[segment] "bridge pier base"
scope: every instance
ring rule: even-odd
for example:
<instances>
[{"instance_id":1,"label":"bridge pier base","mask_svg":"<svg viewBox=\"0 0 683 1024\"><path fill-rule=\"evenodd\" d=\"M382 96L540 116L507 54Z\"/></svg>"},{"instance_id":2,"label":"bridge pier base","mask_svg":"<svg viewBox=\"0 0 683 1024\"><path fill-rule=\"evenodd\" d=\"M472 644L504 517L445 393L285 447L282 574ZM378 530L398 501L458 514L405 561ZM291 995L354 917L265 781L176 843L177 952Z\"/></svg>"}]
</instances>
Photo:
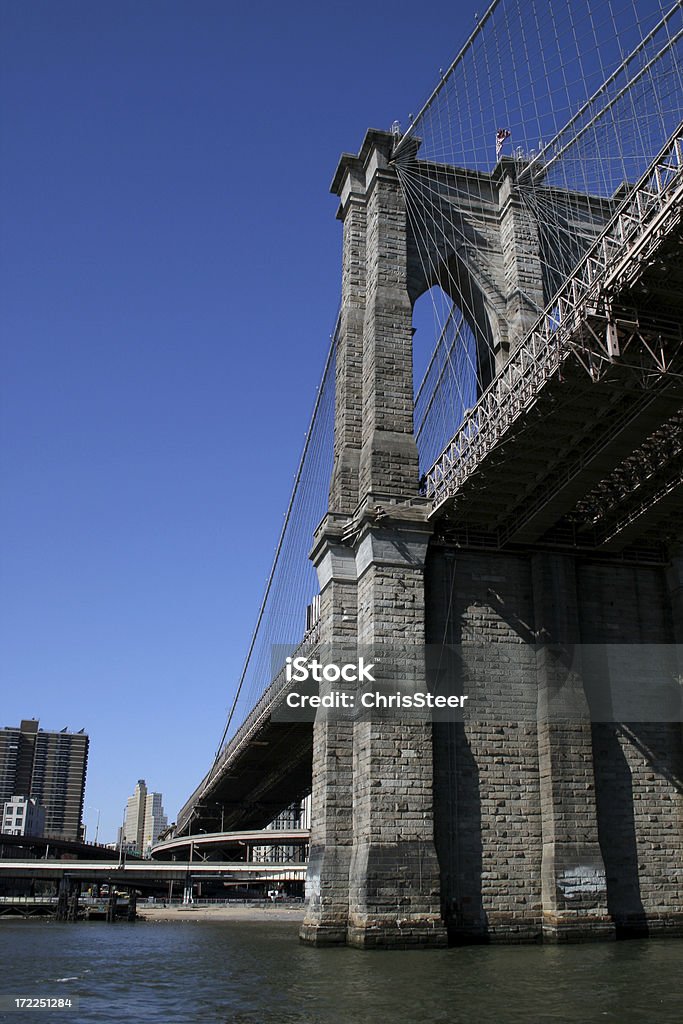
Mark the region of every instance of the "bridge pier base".
<instances>
[{"instance_id":1,"label":"bridge pier base","mask_svg":"<svg viewBox=\"0 0 683 1024\"><path fill-rule=\"evenodd\" d=\"M440 874L434 841L432 723L408 719L389 710L372 710L354 724L353 747L353 852L349 882L349 910L348 945L363 948L441 947L447 945L447 934L441 918ZM358 572L358 637L360 649L367 648L382 666L382 687L423 691L426 685L425 640L424 566L431 529L425 522L418 498L409 511L385 513L378 524L368 522L358 537L356 561Z\"/></svg>"},{"instance_id":2,"label":"bridge pier base","mask_svg":"<svg viewBox=\"0 0 683 1024\"><path fill-rule=\"evenodd\" d=\"M349 875L351 858L352 830L353 722L328 718L322 710L313 725L313 774L311 835L307 881L309 900L306 916L300 930L300 940L316 946L345 944L349 909ZM319 528L312 557L319 576L321 589L320 630L321 639L328 649L334 643L338 653L355 654L355 627L357 615L357 592L354 552L340 541L346 517L330 514ZM327 684L323 684L320 691L323 696Z\"/></svg>"},{"instance_id":3,"label":"bridge pier base","mask_svg":"<svg viewBox=\"0 0 683 1024\"><path fill-rule=\"evenodd\" d=\"M300 929L299 936L302 942L316 946L346 945L347 936L348 908L348 883L350 863L350 848L329 848L319 847L310 851L308 870L308 883L311 893L307 913Z\"/></svg>"},{"instance_id":4,"label":"bridge pier base","mask_svg":"<svg viewBox=\"0 0 683 1024\"><path fill-rule=\"evenodd\" d=\"M300 940L313 945L344 945L346 940L349 900L348 885L351 857L351 768L352 724L347 722L331 722L321 721L314 725L314 762L313 817L307 876L309 899L307 913L300 931Z\"/></svg>"},{"instance_id":5,"label":"bridge pier base","mask_svg":"<svg viewBox=\"0 0 683 1024\"><path fill-rule=\"evenodd\" d=\"M538 741L542 838L541 886L544 941L553 942L578 941L615 938L614 924L608 910L606 870L599 842L590 712L584 688L581 668L578 602L574 560L569 556L541 552L532 557L532 580L537 637L541 642L537 648L538 708Z\"/></svg>"},{"instance_id":6,"label":"bridge pier base","mask_svg":"<svg viewBox=\"0 0 683 1024\"><path fill-rule=\"evenodd\" d=\"M439 868L433 843L419 840L405 840L394 843L361 843L355 847L351 864L350 883L351 904L347 938L348 945L359 948L441 948L447 944L447 935L441 919L440 902Z\"/></svg>"}]
</instances>

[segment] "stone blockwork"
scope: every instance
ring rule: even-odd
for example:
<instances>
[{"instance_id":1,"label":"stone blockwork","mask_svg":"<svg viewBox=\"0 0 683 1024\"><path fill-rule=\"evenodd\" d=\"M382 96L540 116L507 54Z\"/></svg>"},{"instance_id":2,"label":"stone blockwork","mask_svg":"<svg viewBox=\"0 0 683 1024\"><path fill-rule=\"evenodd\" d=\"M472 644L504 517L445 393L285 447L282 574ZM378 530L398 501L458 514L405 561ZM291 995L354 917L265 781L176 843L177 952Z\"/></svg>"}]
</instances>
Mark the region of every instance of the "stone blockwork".
<instances>
[{"instance_id":1,"label":"stone blockwork","mask_svg":"<svg viewBox=\"0 0 683 1024\"><path fill-rule=\"evenodd\" d=\"M580 650L571 650L571 674L563 673L563 698L572 704L571 722L549 721L533 703L552 684L558 647L573 644L672 643L671 606L665 568L570 559L563 555L486 553L433 544L427 563L427 615L429 643L458 645L468 680L484 680L486 691L500 696L498 706L505 708L505 692L512 694L510 721L473 719L434 726L436 846L441 869L442 907L451 938L472 941L572 941L625 935L681 932L683 840L683 752L680 723L589 723L590 692L583 691Z\"/></svg>"},{"instance_id":2,"label":"stone blockwork","mask_svg":"<svg viewBox=\"0 0 683 1024\"><path fill-rule=\"evenodd\" d=\"M607 869L607 905L619 934L647 934L683 931L683 746L680 722L621 722L596 724L593 731L599 834ZM583 643L640 644L671 644L674 640L675 596L666 585L670 572L655 568L582 564L577 570Z\"/></svg>"},{"instance_id":3,"label":"stone blockwork","mask_svg":"<svg viewBox=\"0 0 683 1024\"><path fill-rule=\"evenodd\" d=\"M302 940L317 944L347 944L363 947L443 946L446 942L439 901L439 870L433 838L433 765L431 724L378 716L350 722L320 715L314 725L312 830L309 875L310 904L301 931ZM424 645L424 563L429 537L420 500L416 498L416 507L399 515L369 516L347 544L330 515L319 529L313 556L321 583L321 639L349 657L357 646L381 655L385 647L395 660L398 635L405 650ZM423 681L414 670L411 680L421 690Z\"/></svg>"},{"instance_id":4,"label":"stone blockwork","mask_svg":"<svg viewBox=\"0 0 683 1024\"><path fill-rule=\"evenodd\" d=\"M319 715L313 726L313 767L310 847L308 877L309 903L301 934L303 940L319 945L345 943L348 918L348 882L353 839L352 827L353 723ZM312 557L319 575L321 590L320 629L322 643L338 646L352 656L356 643L357 600L355 560L353 553L342 542L344 517L330 514L318 530Z\"/></svg>"},{"instance_id":5,"label":"stone blockwork","mask_svg":"<svg viewBox=\"0 0 683 1024\"><path fill-rule=\"evenodd\" d=\"M387 168L394 139L385 133L370 132L358 157L342 157L335 187L341 199L340 216L344 223L343 304L337 350L335 460L330 493L330 511L317 533L312 556L321 584L321 643L332 646L348 640L376 648L399 641L412 646L424 644L424 562L430 531L426 523L426 502L418 495L418 466L412 416L413 399L411 305L407 289L406 215L396 173ZM439 873L433 839L431 727L381 720L339 722L319 716L314 726L313 801L309 886L312 896L301 932L302 940L318 944L347 942L360 947L440 946L447 942L439 907Z\"/></svg>"},{"instance_id":6,"label":"stone blockwork","mask_svg":"<svg viewBox=\"0 0 683 1024\"><path fill-rule=\"evenodd\" d=\"M330 512L350 515L358 503L358 474L362 434L363 329L365 316L366 207L364 191L364 171L359 167L349 170L349 187L343 209L342 300L336 358L334 453L334 467L330 490Z\"/></svg>"},{"instance_id":7,"label":"stone blockwork","mask_svg":"<svg viewBox=\"0 0 683 1024\"><path fill-rule=\"evenodd\" d=\"M542 931L541 865L542 861L542 831L536 705L531 566L527 558L467 552L434 545L427 562L427 626L429 643L456 645L462 657L463 685L482 682L498 706L509 706L507 722L498 715L459 723L434 723L436 842L441 869L443 911L451 939L465 941L526 941L538 939Z\"/></svg>"},{"instance_id":8,"label":"stone blockwork","mask_svg":"<svg viewBox=\"0 0 683 1024\"><path fill-rule=\"evenodd\" d=\"M308 880L309 900L307 914L301 930L301 938L316 945L345 943L348 918L348 882L353 839L352 802L353 762L353 724L348 721L328 719L321 715L315 722L313 730L313 776ZM340 541L339 525L330 516L319 532L313 557L321 579L321 622L324 642L335 644L352 654L355 647L356 607L355 562L352 554Z\"/></svg>"},{"instance_id":9,"label":"stone blockwork","mask_svg":"<svg viewBox=\"0 0 683 1024\"><path fill-rule=\"evenodd\" d=\"M349 943L360 946L437 946L445 944L446 933L441 922L438 863L433 839L433 766L431 724L401 720L392 715L355 723L353 743L354 774L353 795L354 850L350 873ZM415 514L412 522L406 518L387 522L366 531L358 546L358 642L381 658L385 647L392 654L424 645L424 561L430 532ZM423 689L424 675L411 680L417 689Z\"/></svg>"},{"instance_id":10,"label":"stone blockwork","mask_svg":"<svg viewBox=\"0 0 683 1024\"><path fill-rule=\"evenodd\" d=\"M607 912L605 867L598 839L590 713L584 680L575 561L570 556L542 551L531 556L535 627L538 742L543 852L541 871L544 936L552 940L611 937L612 925ZM562 702L559 715L554 713L558 699Z\"/></svg>"}]
</instances>

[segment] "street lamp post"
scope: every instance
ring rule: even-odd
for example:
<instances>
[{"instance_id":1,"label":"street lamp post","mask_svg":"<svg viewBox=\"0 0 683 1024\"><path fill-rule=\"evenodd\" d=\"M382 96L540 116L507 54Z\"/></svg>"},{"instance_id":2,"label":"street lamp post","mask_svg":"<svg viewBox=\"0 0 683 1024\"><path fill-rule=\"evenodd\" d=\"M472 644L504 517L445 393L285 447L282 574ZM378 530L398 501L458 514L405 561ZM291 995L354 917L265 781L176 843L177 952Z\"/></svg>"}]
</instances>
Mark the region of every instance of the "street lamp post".
<instances>
[{"instance_id":1,"label":"street lamp post","mask_svg":"<svg viewBox=\"0 0 683 1024\"><path fill-rule=\"evenodd\" d=\"M95 831L94 844L96 845L98 841L100 821L100 809L89 806L88 809L90 812L95 811L97 815L96 822L96 827Z\"/></svg>"},{"instance_id":2,"label":"street lamp post","mask_svg":"<svg viewBox=\"0 0 683 1024\"><path fill-rule=\"evenodd\" d=\"M126 816L124 811L124 816L122 822L122 824L119 835L119 849L118 868L122 867L123 857L123 848Z\"/></svg>"}]
</instances>

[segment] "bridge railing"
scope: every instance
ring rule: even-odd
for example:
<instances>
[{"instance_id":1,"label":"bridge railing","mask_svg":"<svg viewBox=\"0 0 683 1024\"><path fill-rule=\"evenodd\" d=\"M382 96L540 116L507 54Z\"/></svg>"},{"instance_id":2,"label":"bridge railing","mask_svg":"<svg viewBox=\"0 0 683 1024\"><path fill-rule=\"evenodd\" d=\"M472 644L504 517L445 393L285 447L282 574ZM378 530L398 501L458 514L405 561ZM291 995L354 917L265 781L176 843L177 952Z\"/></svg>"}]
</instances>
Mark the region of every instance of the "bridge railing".
<instances>
[{"instance_id":1,"label":"bridge railing","mask_svg":"<svg viewBox=\"0 0 683 1024\"><path fill-rule=\"evenodd\" d=\"M610 297L623 287L632 284L661 237L681 221L683 192L683 127L682 123L634 188L630 192L580 264L464 420L456 434L426 476L426 495L432 499L435 509L455 493L476 470L483 458L495 448L515 421L534 403L540 390L572 354L594 380L600 379L606 367L618 359L618 346L610 309ZM663 352L650 351L657 371L664 374L667 368ZM604 333L604 340L590 322L591 317Z\"/></svg>"}]
</instances>

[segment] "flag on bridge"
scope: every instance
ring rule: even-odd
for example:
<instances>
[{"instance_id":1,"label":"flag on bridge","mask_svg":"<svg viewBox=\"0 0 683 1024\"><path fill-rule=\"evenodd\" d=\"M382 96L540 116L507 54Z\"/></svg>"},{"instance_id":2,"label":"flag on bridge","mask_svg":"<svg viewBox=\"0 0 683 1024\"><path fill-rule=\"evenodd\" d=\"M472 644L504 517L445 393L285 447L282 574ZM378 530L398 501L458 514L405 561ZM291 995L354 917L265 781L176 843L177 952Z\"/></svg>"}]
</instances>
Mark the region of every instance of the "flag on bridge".
<instances>
[{"instance_id":1,"label":"flag on bridge","mask_svg":"<svg viewBox=\"0 0 683 1024\"><path fill-rule=\"evenodd\" d=\"M496 159L497 161L500 157L503 145L507 139L511 136L510 130L506 129L498 129L496 135Z\"/></svg>"}]
</instances>

